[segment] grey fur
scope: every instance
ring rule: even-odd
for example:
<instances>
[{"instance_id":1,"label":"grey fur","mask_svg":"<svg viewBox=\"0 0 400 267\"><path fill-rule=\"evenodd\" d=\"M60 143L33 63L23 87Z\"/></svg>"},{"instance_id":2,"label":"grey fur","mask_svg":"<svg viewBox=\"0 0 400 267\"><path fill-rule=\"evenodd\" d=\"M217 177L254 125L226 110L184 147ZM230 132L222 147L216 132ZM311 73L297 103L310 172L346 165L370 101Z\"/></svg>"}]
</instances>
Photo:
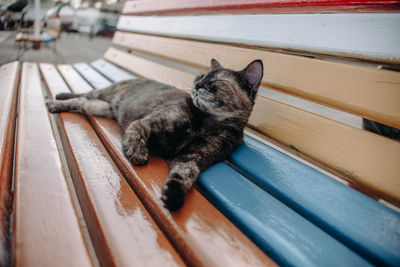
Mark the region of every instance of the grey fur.
<instances>
[{"instance_id":1,"label":"grey fur","mask_svg":"<svg viewBox=\"0 0 400 267\"><path fill-rule=\"evenodd\" d=\"M150 153L158 154L169 161L171 169L162 191L162 199L166 207L172 211L179 209L183 205L185 196L193 185L201 171L207 168L216 162L225 160L235 148L241 144L243 136L243 130L249 118L263 74L263 66L260 60L253 61L244 69L238 72L223 68L214 58L211 62L211 68L195 79L193 88L190 94L170 86L146 79L136 79L131 81L119 83L102 90L92 91L84 95L68 94L61 94L55 98L64 100L48 101L48 110L54 113L68 111L117 119L124 132L122 148L125 155L133 164L142 165L148 162Z\"/></svg>"}]
</instances>

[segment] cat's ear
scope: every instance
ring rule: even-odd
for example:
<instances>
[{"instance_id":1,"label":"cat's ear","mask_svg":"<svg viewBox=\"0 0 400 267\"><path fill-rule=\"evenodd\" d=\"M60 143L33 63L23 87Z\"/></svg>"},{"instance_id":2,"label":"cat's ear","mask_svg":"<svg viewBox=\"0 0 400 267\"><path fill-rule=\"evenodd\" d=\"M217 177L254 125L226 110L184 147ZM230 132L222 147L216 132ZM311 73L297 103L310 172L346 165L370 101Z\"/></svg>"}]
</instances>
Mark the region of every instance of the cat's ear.
<instances>
[{"instance_id":1,"label":"cat's ear","mask_svg":"<svg viewBox=\"0 0 400 267\"><path fill-rule=\"evenodd\" d=\"M263 75L263 64L261 60L258 59L253 61L246 67L241 71L239 72L240 78L243 83L243 86L248 90L251 95L255 95L261 82Z\"/></svg>"},{"instance_id":2,"label":"cat's ear","mask_svg":"<svg viewBox=\"0 0 400 267\"><path fill-rule=\"evenodd\" d=\"M214 69L218 68L222 68L222 66L217 60L213 58L212 60L211 58L211 67Z\"/></svg>"}]
</instances>

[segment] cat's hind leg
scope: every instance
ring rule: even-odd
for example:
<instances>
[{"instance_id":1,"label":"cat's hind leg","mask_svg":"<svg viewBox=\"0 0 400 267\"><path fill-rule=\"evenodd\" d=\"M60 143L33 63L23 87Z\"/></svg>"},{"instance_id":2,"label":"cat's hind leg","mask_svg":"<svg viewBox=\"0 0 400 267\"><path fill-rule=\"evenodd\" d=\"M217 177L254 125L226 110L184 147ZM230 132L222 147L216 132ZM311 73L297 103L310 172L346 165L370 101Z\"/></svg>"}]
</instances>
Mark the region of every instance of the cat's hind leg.
<instances>
[{"instance_id":1,"label":"cat's hind leg","mask_svg":"<svg viewBox=\"0 0 400 267\"><path fill-rule=\"evenodd\" d=\"M81 98L83 97L89 99L97 99L102 100L107 102L111 102L117 91L122 91L126 90L130 88L129 84L133 81L129 80L127 81L123 81L112 85L106 88L98 90L93 90L86 93L82 93L78 94L69 92L61 93L57 94L55 97L56 100L66 100L74 98Z\"/></svg>"},{"instance_id":2,"label":"cat's hind leg","mask_svg":"<svg viewBox=\"0 0 400 267\"><path fill-rule=\"evenodd\" d=\"M98 116L110 119L115 119L114 113L113 113L111 105L108 102L96 99L92 99L94 100L87 100L83 105L83 110L85 114L90 115Z\"/></svg>"},{"instance_id":3,"label":"cat's hind leg","mask_svg":"<svg viewBox=\"0 0 400 267\"><path fill-rule=\"evenodd\" d=\"M61 100L47 100L46 102L49 112L53 113L68 112L82 112L83 103L88 100L85 98L71 98L73 99Z\"/></svg>"},{"instance_id":4,"label":"cat's hind leg","mask_svg":"<svg viewBox=\"0 0 400 267\"><path fill-rule=\"evenodd\" d=\"M65 100L51 100L47 101L48 110L52 113L69 112L76 112L88 115L91 115L103 117L111 119L115 119L114 114L109 103L101 100L95 99L90 100L86 98L73 98Z\"/></svg>"}]
</instances>

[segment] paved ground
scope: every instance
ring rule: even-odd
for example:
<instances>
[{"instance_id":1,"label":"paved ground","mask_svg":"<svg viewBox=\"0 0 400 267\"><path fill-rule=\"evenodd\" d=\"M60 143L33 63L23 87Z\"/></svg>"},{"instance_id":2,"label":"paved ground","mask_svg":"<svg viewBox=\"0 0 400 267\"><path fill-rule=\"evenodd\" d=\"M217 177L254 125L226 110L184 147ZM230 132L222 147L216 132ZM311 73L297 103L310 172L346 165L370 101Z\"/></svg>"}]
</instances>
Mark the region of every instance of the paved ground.
<instances>
[{"instance_id":1,"label":"paved ground","mask_svg":"<svg viewBox=\"0 0 400 267\"><path fill-rule=\"evenodd\" d=\"M42 62L58 64L63 63L90 62L102 56L105 51L111 44L111 38L97 37L90 39L87 35L79 34L70 34L62 33L61 38L57 41L41 47L39 50L34 50L30 48L26 49L20 45L15 44L15 40L16 32L0 32L0 65L16 60L35 62Z\"/></svg>"}]
</instances>

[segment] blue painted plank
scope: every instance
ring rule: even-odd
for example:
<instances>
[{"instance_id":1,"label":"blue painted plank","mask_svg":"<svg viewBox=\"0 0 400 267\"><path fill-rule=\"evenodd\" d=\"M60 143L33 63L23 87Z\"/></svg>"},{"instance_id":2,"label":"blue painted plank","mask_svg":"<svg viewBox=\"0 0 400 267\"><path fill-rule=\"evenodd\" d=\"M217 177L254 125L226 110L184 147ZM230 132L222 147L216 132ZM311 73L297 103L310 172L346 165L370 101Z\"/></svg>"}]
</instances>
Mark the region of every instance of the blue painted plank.
<instances>
[{"instance_id":1,"label":"blue painted plank","mask_svg":"<svg viewBox=\"0 0 400 267\"><path fill-rule=\"evenodd\" d=\"M86 80L96 89L102 89L112 85L112 82L107 79L99 73L86 63L77 63L73 64L73 66L83 77Z\"/></svg>"},{"instance_id":2,"label":"blue painted plank","mask_svg":"<svg viewBox=\"0 0 400 267\"><path fill-rule=\"evenodd\" d=\"M127 80L131 80L137 78L137 77L107 61L103 59L99 59L91 63L92 67L94 68L110 80L115 83Z\"/></svg>"},{"instance_id":3,"label":"blue painted plank","mask_svg":"<svg viewBox=\"0 0 400 267\"><path fill-rule=\"evenodd\" d=\"M286 206L224 163L219 163L201 173L198 183L203 192L214 205L233 222L254 242L280 265L291 266L370 266L370 263L329 235Z\"/></svg>"},{"instance_id":4,"label":"blue painted plank","mask_svg":"<svg viewBox=\"0 0 400 267\"><path fill-rule=\"evenodd\" d=\"M231 155L231 161L248 176L251 180L305 217L373 262L379 264L400 266L400 214L392 210L378 202L300 162L246 135L243 145Z\"/></svg>"}]
</instances>

